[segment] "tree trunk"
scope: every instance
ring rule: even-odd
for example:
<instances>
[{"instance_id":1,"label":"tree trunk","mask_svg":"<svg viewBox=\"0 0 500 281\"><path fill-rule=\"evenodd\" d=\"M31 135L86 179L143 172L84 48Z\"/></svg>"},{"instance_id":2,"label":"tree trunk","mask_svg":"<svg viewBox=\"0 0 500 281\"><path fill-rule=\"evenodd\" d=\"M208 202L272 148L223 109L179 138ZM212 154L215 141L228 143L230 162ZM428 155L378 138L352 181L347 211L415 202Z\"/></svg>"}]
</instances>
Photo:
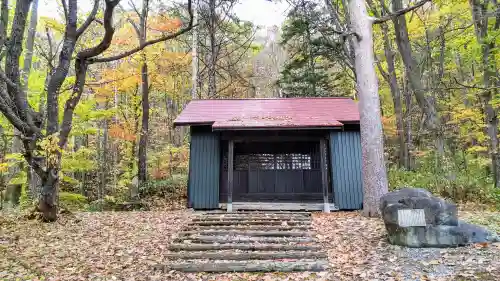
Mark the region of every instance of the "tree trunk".
<instances>
[{"instance_id":1,"label":"tree trunk","mask_svg":"<svg viewBox=\"0 0 500 281\"><path fill-rule=\"evenodd\" d=\"M422 78L416 61L413 56L408 34L405 14L400 16L393 18L393 22L396 35L396 42L412 89L418 104L426 116L426 125L433 135L437 151L441 157L444 152L444 142L441 130L441 122L436 109L435 105L427 95L427 91L422 82ZM403 5L402 0L393 0L393 11L397 11L403 9Z\"/></svg>"},{"instance_id":2,"label":"tree trunk","mask_svg":"<svg viewBox=\"0 0 500 281\"><path fill-rule=\"evenodd\" d=\"M147 181L147 150L149 131L149 110L150 106L149 101L149 77L146 52L142 52L141 79L142 110L142 120L138 152L138 182L139 186L143 184ZM143 6L140 16L140 26L137 35L141 44L146 43L147 33L147 20L149 8L149 0L143 0ZM138 194L137 190L131 193L134 194Z\"/></svg>"},{"instance_id":3,"label":"tree trunk","mask_svg":"<svg viewBox=\"0 0 500 281\"><path fill-rule=\"evenodd\" d=\"M397 138L399 147L398 152L398 166L400 167L410 168L405 164L408 162L406 158L408 154L405 142L405 126L403 116L402 101L401 93L397 78L395 64L394 52L392 47L392 43L389 37L389 31L387 23L383 22L381 25L384 43L384 53L387 64L387 73L383 73L383 76L390 87L393 103L396 119ZM376 16L379 16L375 9L373 2L369 0L367 2ZM385 14L383 7L382 9L382 15Z\"/></svg>"},{"instance_id":4,"label":"tree trunk","mask_svg":"<svg viewBox=\"0 0 500 281\"><path fill-rule=\"evenodd\" d=\"M192 100L196 99L198 96L198 87L197 89L198 83L199 62L198 55L198 26L196 26L198 23L198 0L193 0L193 25L196 25L193 29L192 38L192 80L191 96Z\"/></svg>"},{"instance_id":5,"label":"tree trunk","mask_svg":"<svg viewBox=\"0 0 500 281\"><path fill-rule=\"evenodd\" d=\"M18 85L20 84L19 59L22 52L22 48L27 16L29 12L30 0L20 0L16 2L14 17L12 21L10 38L6 42L7 47L5 57L5 74L11 81ZM14 111L16 111L19 117L24 120L28 120L27 103L27 97L25 93L21 94L16 91L15 87L7 84L7 89L14 103ZM14 130L14 136L11 153L22 153L21 131L16 128ZM11 203L18 206L22 185L11 185L10 192ZM22 170L21 166L14 168L11 172L11 177L17 174Z\"/></svg>"},{"instance_id":6,"label":"tree trunk","mask_svg":"<svg viewBox=\"0 0 500 281\"><path fill-rule=\"evenodd\" d=\"M28 82L29 74L31 70L33 54L34 44L35 37L38 20L38 0L33 0L31 7L31 13L27 39L26 42L26 49L24 61L23 74L23 83L24 89L28 90ZM28 194L31 199L36 199L39 189L41 185L41 180L32 167L28 167L27 172L27 181L28 189L27 187ZM40 97L40 109L42 106L43 92Z\"/></svg>"},{"instance_id":7,"label":"tree trunk","mask_svg":"<svg viewBox=\"0 0 500 281\"><path fill-rule=\"evenodd\" d=\"M29 74L31 70L32 60L33 55L34 43L35 38L38 19L38 0L33 0L31 7L31 12L30 23L28 28L28 32L26 42L26 49L24 61L23 72L23 81L25 89L29 88L28 87L28 80Z\"/></svg>"},{"instance_id":8,"label":"tree trunk","mask_svg":"<svg viewBox=\"0 0 500 281\"><path fill-rule=\"evenodd\" d=\"M58 209L57 202L57 191L59 180L58 176L59 172L59 168L57 166L53 167L48 167L46 174L46 177L42 179L42 186L39 199L38 210L42 213L44 221L49 222L55 221L57 218ZM60 155L58 155L59 160L58 163L60 163Z\"/></svg>"},{"instance_id":9,"label":"tree trunk","mask_svg":"<svg viewBox=\"0 0 500 281\"><path fill-rule=\"evenodd\" d=\"M481 45L482 56L483 84L485 89L481 94L481 99L484 105L484 109L488 135L490 140L489 149L490 156L492 163L492 170L495 187L500 187L499 139L498 138L498 123L497 110L492 104L492 98L498 95L498 89L494 87L497 82L497 76L498 72L495 59L495 54L494 50L497 41L488 39L489 28L488 1L482 2L479 0L469 0L474 24L477 42ZM498 15L490 32L497 32L500 28L500 15ZM495 2L494 9L498 12L500 9L500 3Z\"/></svg>"},{"instance_id":10,"label":"tree trunk","mask_svg":"<svg viewBox=\"0 0 500 281\"><path fill-rule=\"evenodd\" d=\"M209 19L208 28L210 45L208 67L208 98L215 98L217 94L216 79L216 66L217 58L216 41L215 43L216 37L216 0L209 0Z\"/></svg>"},{"instance_id":11,"label":"tree trunk","mask_svg":"<svg viewBox=\"0 0 500 281\"><path fill-rule=\"evenodd\" d=\"M412 103L412 96L410 90L408 87L408 83L406 78L404 78L403 87L403 93L405 104L406 110L403 124L405 125L404 136L405 148L404 153L405 151L405 167L409 170L413 170L413 163L412 156L411 152L413 151L413 146L412 123L412 117L411 113Z\"/></svg>"},{"instance_id":12,"label":"tree trunk","mask_svg":"<svg viewBox=\"0 0 500 281\"><path fill-rule=\"evenodd\" d=\"M457 66L457 70L459 75L460 81L464 81L466 83L470 82L469 81L464 72L464 67L460 54L457 52L455 55L455 62ZM465 107L470 107L470 103L468 97L468 91L466 88L462 88L461 91L463 99L463 103Z\"/></svg>"},{"instance_id":13,"label":"tree trunk","mask_svg":"<svg viewBox=\"0 0 500 281\"><path fill-rule=\"evenodd\" d=\"M349 12L350 18L354 31L358 36L354 41L355 59L355 65L359 98L360 123L361 127L363 185L364 189L363 214L370 217L379 215L379 204L381 196L388 192L388 187L387 174L384 159L383 136L380 105L380 101L378 93L378 83L374 66L375 64L373 50L372 23L368 16L365 5L364 0L351 0L349 4Z\"/></svg>"},{"instance_id":14,"label":"tree trunk","mask_svg":"<svg viewBox=\"0 0 500 281\"><path fill-rule=\"evenodd\" d=\"M22 184L9 184L8 192L7 196L10 200L12 206L17 206L20 202L20 198L22 190ZM14 135L12 141L11 153L22 153L22 149L21 132L14 127ZM9 172L11 179L18 175L18 174L22 172L23 168L23 164L19 164L12 167Z\"/></svg>"},{"instance_id":15,"label":"tree trunk","mask_svg":"<svg viewBox=\"0 0 500 281\"><path fill-rule=\"evenodd\" d=\"M145 56L141 68L141 82L142 104L142 120L140 138L139 144L138 163L138 179L140 185L147 181L147 150L149 126L149 95L148 68Z\"/></svg>"}]
</instances>

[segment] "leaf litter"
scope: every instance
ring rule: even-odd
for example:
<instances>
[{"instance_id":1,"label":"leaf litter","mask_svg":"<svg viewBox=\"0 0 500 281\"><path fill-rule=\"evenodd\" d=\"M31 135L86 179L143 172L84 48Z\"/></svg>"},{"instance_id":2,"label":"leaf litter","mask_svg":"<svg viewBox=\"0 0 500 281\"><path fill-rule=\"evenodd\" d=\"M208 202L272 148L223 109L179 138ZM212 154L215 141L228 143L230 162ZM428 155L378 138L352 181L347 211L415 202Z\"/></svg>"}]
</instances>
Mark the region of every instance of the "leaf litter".
<instances>
[{"instance_id":1,"label":"leaf litter","mask_svg":"<svg viewBox=\"0 0 500 281\"><path fill-rule=\"evenodd\" d=\"M329 214L315 213L313 222L318 238L327 249L330 262L332 280L471 280L500 280L500 248L495 245L473 245L465 247L441 249L437 248L408 248L388 244L385 227L382 220L378 218L366 218L361 216L359 212L337 212ZM469 220L490 215L497 215L499 213L469 212L459 215Z\"/></svg>"},{"instance_id":2,"label":"leaf litter","mask_svg":"<svg viewBox=\"0 0 500 281\"><path fill-rule=\"evenodd\" d=\"M473 245L469 247L446 249L411 249L388 244L383 223L380 219L363 218L358 212L335 212L330 214L314 213L313 226L316 232L316 238L328 253L330 265L329 272L313 273L309 272L287 273L226 273L222 274L167 272L156 270L157 266L168 264L168 245L188 222L194 213L186 210L159 212L120 212L78 213L71 217L62 217L58 223L46 224L3 214L0 218L0 280L212 280L216 281L232 280L412 280L498 280L500 273L500 245ZM462 214L467 220L476 221L488 216L499 217L499 213L469 213ZM203 259L191 262L208 262Z\"/></svg>"}]
</instances>

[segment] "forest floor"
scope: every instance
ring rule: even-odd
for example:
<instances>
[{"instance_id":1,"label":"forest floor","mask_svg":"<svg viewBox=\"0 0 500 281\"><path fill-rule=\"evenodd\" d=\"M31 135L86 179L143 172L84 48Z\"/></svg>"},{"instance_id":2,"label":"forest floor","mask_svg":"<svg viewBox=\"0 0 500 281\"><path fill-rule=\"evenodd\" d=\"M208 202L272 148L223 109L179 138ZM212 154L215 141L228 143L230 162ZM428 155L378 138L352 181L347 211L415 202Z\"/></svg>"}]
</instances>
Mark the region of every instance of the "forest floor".
<instances>
[{"instance_id":1,"label":"forest floor","mask_svg":"<svg viewBox=\"0 0 500 281\"><path fill-rule=\"evenodd\" d=\"M410 249L390 245L386 242L385 229L380 219L367 219L354 212L337 212L329 214L315 213L313 223L318 239L328 252L331 269L326 273L276 273L260 274L238 273L219 274L163 272L154 269L155 265L162 264L169 244L179 230L187 224L194 213L188 210L158 212L122 212L80 213L64 216L56 223L48 224L20 219L16 215L0 213L0 280L206 280L410 280L496 280L500 274L500 244L482 245L450 249ZM461 212L461 218L486 225L496 231L500 231L500 212Z\"/></svg>"}]
</instances>

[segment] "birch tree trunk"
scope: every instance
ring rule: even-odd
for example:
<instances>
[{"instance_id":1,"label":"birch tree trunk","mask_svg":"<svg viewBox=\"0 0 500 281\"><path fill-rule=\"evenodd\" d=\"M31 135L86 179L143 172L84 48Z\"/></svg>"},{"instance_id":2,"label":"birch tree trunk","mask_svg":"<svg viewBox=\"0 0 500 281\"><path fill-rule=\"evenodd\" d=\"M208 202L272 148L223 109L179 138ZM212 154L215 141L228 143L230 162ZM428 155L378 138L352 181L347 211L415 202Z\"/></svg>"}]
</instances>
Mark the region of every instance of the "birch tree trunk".
<instances>
[{"instance_id":1,"label":"birch tree trunk","mask_svg":"<svg viewBox=\"0 0 500 281\"><path fill-rule=\"evenodd\" d=\"M364 195L363 206L363 215L370 217L379 216L379 204L381 196L388 192L388 187L387 174L384 159L383 140L383 136L380 105L380 101L378 93L378 83L374 67L375 65L373 49L372 21L368 16L364 0L350 0L349 5L349 15L352 25L353 30L357 35L353 43L355 56L355 66L357 81L357 85L359 96L359 105L361 129L362 159L362 167Z\"/></svg>"}]
</instances>

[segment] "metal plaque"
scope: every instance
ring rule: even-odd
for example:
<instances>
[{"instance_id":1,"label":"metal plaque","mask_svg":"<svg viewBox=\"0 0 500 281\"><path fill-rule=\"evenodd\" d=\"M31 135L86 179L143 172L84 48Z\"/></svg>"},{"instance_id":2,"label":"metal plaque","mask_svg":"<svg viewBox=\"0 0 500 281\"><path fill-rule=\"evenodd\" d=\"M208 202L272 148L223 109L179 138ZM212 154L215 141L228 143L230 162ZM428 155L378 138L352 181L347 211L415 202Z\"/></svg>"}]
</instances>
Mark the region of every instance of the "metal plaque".
<instances>
[{"instance_id":1,"label":"metal plaque","mask_svg":"<svg viewBox=\"0 0 500 281\"><path fill-rule=\"evenodd\" d=\"M399 210L398 211L398 225L401 227L425 226L426 226L425 213L424 209L401 209Z\"/></svg>"}]
</instances>

